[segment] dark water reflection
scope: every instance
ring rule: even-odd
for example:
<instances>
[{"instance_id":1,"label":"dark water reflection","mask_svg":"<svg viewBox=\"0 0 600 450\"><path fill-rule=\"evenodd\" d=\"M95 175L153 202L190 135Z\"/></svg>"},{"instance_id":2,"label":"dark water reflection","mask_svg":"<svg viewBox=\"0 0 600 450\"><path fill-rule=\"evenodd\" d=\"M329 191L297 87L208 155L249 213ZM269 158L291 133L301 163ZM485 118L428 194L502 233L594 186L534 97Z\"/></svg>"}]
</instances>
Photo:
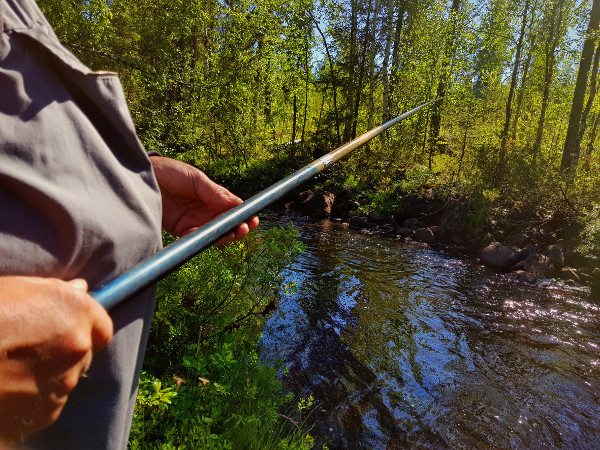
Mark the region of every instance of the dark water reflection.
<instances>
[{"instance_id":1,"label":"dark water reflection","mask_svg":"<svg viewBox=\"0 0 600 450\"><path fill-rule=\"evenodd\" d=\"M284 296L280 308L284 315L272 315L263 334L264 358L272 361L281 360L290 370L284 381L288 388L305 397L312 394L317 403L313 435L329 443L330 448L600 448L600 305L591 301L587 291L549 281L527 286L486 270L469 261L438 251L407 248L394 240L371 236L326 224L316 224L293 218L308 249L286 273L286 282L297 282L297 294ZM289 216L277 220L289 223Z\"/></svg>"}]
</instances>

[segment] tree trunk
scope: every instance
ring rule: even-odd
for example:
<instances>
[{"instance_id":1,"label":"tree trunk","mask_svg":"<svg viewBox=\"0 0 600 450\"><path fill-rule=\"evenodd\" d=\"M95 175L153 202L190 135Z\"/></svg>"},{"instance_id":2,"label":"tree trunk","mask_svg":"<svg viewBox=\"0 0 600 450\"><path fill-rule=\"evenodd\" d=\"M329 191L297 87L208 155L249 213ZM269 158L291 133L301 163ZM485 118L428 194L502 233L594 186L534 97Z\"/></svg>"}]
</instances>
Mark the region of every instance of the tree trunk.
<instances>
[{"instance_id":1,"label":"tree trunk","mask_svg":"<svg viewBox=\"0 0 600 450\"><path fill-rule=\"evenodd\" d=\"M590 91L588 99L580 121L580 127L576 143L576 155L580 154L581 145L587 126L587 120L592 106L594 102L597 91L598 72L600 59L600 45L597 45L594 57L592 72L590 79Z\"/></svg>"},{"instance_id":2,"label":"tree trunk","mask_svg":"<svg viewBox=\"0 0 600 450\"><path fill-rule=\"evenodd\" d=\"M388 121L390 117L389 104L390 90L389 69L389 65L391 49L393 28L394 0L388 0L388 13L386 25L386 42L383 62L382 67L383 93L383 100L382 123L384 123ZM382 135L385 140L386 133Z\"/></svg>"},{"instance_id":3,"label":"tree trunk","mask_svg":"<svg viewBox=\"0 0 600 450\"><path fill-rule=\"evenodd\" d=\"M305 51L305 96L304 113L301 137L302 142L305 142L305 132L306 128L308 107L309 91L309 75L310 71L309 62L309 55L308 42L306 42Z\"/></svg>"},{"instance_id":4,"label":"tree trunk","mask_svg":"<svg viewBox=\"0 0 600 450\"><path fill-rule=\"evenodd\" d=\"M552 83L556 59L556 50L560 41L560 27L564 10L564 0L561 0L556 6L552 8L550 24L550 30L545 45L544 89L541 107L536 134L536 138L533 149L533 165L537 165L537 158L541 148L547 108L549 99L550 89Z\"/></svg>"},{"instance_id":5,"label":"tree trunk","mask_svg":"<svg viewBox=\"0 0 600 450\"><path fill-rule=\"evenodd\" d=\"M297 95L298 94L294 93L293 100L293 114L292 133L291 142L292 146L291 146L293 149L293 145L296 139L297 118L298 109L297 104Z\"/></svg>"},{"instance_id":6,"label":"tree trunk","mask_svg":"<svg viewBox=\"0 0 600 450\"><path fill-rule=\"evenodd\" d=\"M346 85L346 102L343 139L344 143L350 140L352 132L353 114L352 115L354 103L353 99L356 94L356 78L355 74L356 70L357 37L358 21L358 2L355 0L351 0L351 18L350 41L350 48L348 74L348 79Z\"/></svg>"},{"instance_id":7,"label":"tree trunk","mask_svg":"<svg viewBox=\"0 0 600 450\"><path fill-rule=\"evenodd\" d=\"M369 130L373 128L374 104L375 78L375 70L374 66L376 50L376 41L377 23L379 12L380 4L379 0L375 0L375 6L373 18L370 42L369 76L369 100L368 123L368 128Z\"/></svg>"},{"instance_id":8,"label":"tree trunk","mask_svg":"<svg viewBox=\"0 0 600 450\"><path fill-rule=\"evenodd\" d=\"M527 23L527 18L530 2L530 0L526 0L524 5L521 28L516 48L515 59L511 78L511 82L506 107L504 127L501 136L500 161L500 167L505 167L506 161L506 148L512 112L512 104L516 88L524 37Z\"/></svg>"},{"instance_id":9,"label":"tree trunk","mask_svg":"<svg viewBox=\"0 0 600 450\"><path fill-rule=\"evenodd\" d=\"M359 72L357 92L355 97L355 101L353 114L352 133L351 137L352 139L356 138L357 132L357 124L364 80L366 60L366 56L369 40L369 35L371 11L372 0L369 0L367 18L364 29L364 38Z\"/></svg>"},{"instance_id":10,"label":"tree trunk","mask_svg":"<svg viewBox=\"0 0 600 450\"><path fill-rule=\"evenodd\" d=\"M400 2L398 10L393 44L391 73L390 74L391 79L390 94L390 102L389 106L390 110L393 109L394 93L398 79L398 74L400 70L400 41L402 36L402 32L404 24L404 18L406 11L406 0Z\"/></svg>"},{"instance_id":11,"label":"tree trunk","mask_svg":"<svg viewBox=\"0 0 600 450\"><path fill-rule=\"evenodd\" d=\"M340 124L338 108L337 101L337 84L335 72L333 62L327 41L324 34L315 18L313 16L313 22L323 40L324 45L330 69L332 80L333 95L334 107L334 111L336 124L337 144L341 146L341 141Z\"/></svg>"},{"instance_id":12,"label":"tree trunk","mask_svg":"<svg viewBox=\"0 0 600 450\"><path fill-rule=\"evenodd\" d=\"M588 144L586 148L585 157L585 170L589 172L590 161L590 157L593 152L594 148L594 144L597 137L597 134L600 123L600 112L595 112L595 116L591 130Z\"/></svg>"},{"instance_id":13,"label":"tree trunk","mask_svg":"<svg viewBox=\"0 0 600 450\"><path fill-rule=\"evenodd\" d=\"M529 47L529 52L525 61L523 65L523 71L520 84L519 93L517 99L517 104L515 110L514 118L512 126L512 139L516 141L517 135L517 130L524 98L527 79L533 58L536 39L537 35L533 32L532 35Z\"/></svg>"},{"instance_id":14,"label":"tree trunk","mask_svg":"<svg viewBox=\"0 0 600 450\"><path fill-rule=\"evenodd\" d=\"M446 45L445 53L438 85L436 93L436 98L442 98L446 96L447 88L447 84L449 80L449 68L454 51L455 43L457 33L458 17L460 4L460 0L453 0L450 13L450 19L452 22L452 28L450 37ZM434 148L438 146L441 128L441 111L444 103L444 99L435 103L432 107L430 141L430 154L429 158L431 166L432 155Z\"/></svg>"},{"instance_id":15,"label":"tree trunk","mask_svg":"<svg viewBox=\"0 0 600 450\"><path fill-rule=\"evenodd\" d=\"M579 157L577 145L577 139L580 128L589 71L592 61L597 38L596 35L600 22L600 0L594 0L590 14L590 19L582 52L580 62L574 93L568 128L562 155L561 168L563 172L568 172L570 177L572 178Z\"/></svg>"}]
</instances>

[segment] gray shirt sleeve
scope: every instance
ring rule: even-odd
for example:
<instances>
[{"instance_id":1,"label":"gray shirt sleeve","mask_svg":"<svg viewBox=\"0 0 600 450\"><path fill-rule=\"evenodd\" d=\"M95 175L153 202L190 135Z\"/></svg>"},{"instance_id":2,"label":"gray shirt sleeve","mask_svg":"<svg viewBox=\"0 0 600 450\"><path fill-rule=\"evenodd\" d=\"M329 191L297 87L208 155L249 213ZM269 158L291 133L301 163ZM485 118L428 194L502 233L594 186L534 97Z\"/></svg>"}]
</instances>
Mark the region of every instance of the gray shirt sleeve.
<instances>
[{"instance_id":1,"label":"gray shirt sleeve","mask_svg":"<svg viewBox=\"0 0 600 450\"><path fill-rule=\"evenodd\" d=\"M148 156L137 138L118 77L114 74L92 72L61 45L35 3L30 0L0 0L3 12L0 56L0 273L57 277L62 279L85 278L93 290L160 249L161 200ZM71 396L57 423L32 437L26 444L34 448L125 448L127 441L141 364L153 308L153 288L111 311L116 333L108 347L96 356L86 379L82 380Z\"/></svg>"}]
</instances>

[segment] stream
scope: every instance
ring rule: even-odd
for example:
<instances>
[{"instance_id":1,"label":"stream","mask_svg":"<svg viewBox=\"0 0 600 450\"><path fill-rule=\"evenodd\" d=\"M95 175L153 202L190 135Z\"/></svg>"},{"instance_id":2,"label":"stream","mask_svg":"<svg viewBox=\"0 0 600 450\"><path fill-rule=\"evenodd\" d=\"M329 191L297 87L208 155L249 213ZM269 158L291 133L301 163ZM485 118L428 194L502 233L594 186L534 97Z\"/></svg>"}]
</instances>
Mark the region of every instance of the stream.
<instances>
[{"instance_id":1,"label":"stream","mask_svg":"<svg viewBox=\"0 0 600 450\"><path fill-rule=\"evenodd\" d=\"M262 220L269 226L294 223L307 249L284 274L285 283L296 283L296 293L281 293L280 313L271 315L263 333L263 360L274 363L280 360L289 371L281 376L285 388L306 399L311 394L315 401L308 421L318 445L344 449L447 448L600 448L600 302L592 300L587 289L548 279L528 285L481 267L476 260L446 250L411 248L394 239L372 235L325 222L315 222L296 215L274 213Z\"/></svg>"}]
</instances>

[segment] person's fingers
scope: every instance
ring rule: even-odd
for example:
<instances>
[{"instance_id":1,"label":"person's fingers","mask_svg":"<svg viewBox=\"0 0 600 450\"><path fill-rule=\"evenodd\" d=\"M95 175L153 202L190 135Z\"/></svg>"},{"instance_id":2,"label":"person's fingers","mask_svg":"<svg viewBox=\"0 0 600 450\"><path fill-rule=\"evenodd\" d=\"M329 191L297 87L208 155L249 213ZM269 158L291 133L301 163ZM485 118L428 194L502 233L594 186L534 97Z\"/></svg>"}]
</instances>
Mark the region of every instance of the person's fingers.
<instances>
[{"instance_id":1,"label":"person's fingers","mask_svg":"<svg viewBox=\"0 0 600 450\"><path fill-rule=\"evenodd\" d=\"M221 247L225 245L234 241L235 239L235 232L230 232L222 238L216 243L214 245L218 247Z\"/></svg>"},{"instance_id":2,"label":"person's fingers","mask_svg":"<svg viewBox=\"0 0 600 450\"><path fill-rule=\"evenodd\" d=\"M207 205L217 211L224 212L243 203L243 200L222 186L212 181L201 172L204 176L202 182L196 184L196 190L198 197L204 201Z\"/></svg>"},{"instance_id":3,"label":"person's fingers","mask_svg":"<svg viewBox=\"0 0 600 450\"><path fill-rule=\"evenodd\" d=\"M234 239L236 240L240 240L246 236L249 232L250 231L248 223L244 223L239 226L235 232L235 235Z\"/></svg>"},{"instance_id":4,"label":"person's fingers","mask_svg":"<svg viewBox=\"0 0 600 450\"><path fill-rule=\"evenodd\" d=\"M96 353L107 345L112 338L114 330L112 320L105 309L97 302L93 298L86 294L88 290L88 285L86 280L81 278L78 278L67 281L68 284L86 297L80 300L85 304L89 311L90 322L92 326L91 331L91 341L93 353Z\"/></svg>"},{"instance_id":5,"label":"person's fingers","mask_svg":"<svg viewBox=\"0 0 600 450\"><path fill-rule=\"evenodd\" d=\"M94 318L91 337L92 341L92 346L94 354L104 348L111 340L114 332L112 320L105 309L99 303L92 299L91 309L93 310L93 316Z\"/></svg>"},{"instance_id":6,"label":"person's fingers","mask_svg":"<svg viewBox=\"0 0 600 450\"><path fill-rule=\"evenodd\" d=\"M259 223L259 219L258 216L253 216L247 223L250 230L252 230L258 227Z\"/></svg>"},{"instance_id":7,"label":"person's fingers","mask_svg":"<svg viewBox=\"0 0 600 450\"><path fill-rule=\"evenodd\" d=\"M88 291L88 285L86 280L81 278L76 278L78 279L73 279L67 282L70 285L74 288L81 291L86 292Z\"/></svg>"}]
</instances>

